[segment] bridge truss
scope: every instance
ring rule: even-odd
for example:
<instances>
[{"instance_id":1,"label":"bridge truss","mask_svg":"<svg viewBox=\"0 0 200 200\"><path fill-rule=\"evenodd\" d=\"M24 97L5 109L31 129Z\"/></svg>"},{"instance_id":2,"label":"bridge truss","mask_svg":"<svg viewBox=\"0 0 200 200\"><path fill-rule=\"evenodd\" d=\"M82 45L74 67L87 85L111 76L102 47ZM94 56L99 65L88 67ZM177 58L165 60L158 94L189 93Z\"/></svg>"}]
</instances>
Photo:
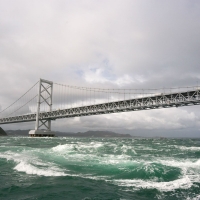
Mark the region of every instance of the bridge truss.
<instances>
[{"instance_id":1,"label":"bridge truss","mask_svg":"<svg viewBox=\"0 0 200 200\"><path fill-rule=\"evenodd\" d=\"M200 105L200 89L192 90L183 92L169 93L162 93L158 95L134 98L130 99L110 102L106 103L102 103L84 106L72 107L74 108L60 109L52 110L38 113L38 119L41 121L45 121L55 120L61 118L67 118L84 116L95 115L115 113L124 112L134 111L147 110L165 108L176 107L196 105ZM6 117L0 119L0 124L4 124L15 123L25 122L36 121L37 113L30 113L32 114L27 114L14 116Z\"/></svg>"}]
</instances>

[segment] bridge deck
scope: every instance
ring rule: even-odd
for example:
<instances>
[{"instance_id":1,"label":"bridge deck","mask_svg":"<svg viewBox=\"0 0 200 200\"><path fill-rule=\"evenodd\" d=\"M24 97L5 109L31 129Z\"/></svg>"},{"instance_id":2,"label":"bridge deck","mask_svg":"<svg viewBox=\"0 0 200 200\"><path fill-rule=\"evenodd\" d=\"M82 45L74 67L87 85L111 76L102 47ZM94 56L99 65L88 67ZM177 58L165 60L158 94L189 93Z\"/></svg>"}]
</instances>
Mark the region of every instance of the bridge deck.
<instances>
[{"instance_id":1,"label":"bridge deck","mask_svg":"<svg viewBox=\"0 0 200 200\"><path fill-rule=\"evenodd\" d=\"M54 120L60 118L68 118L80 116L97 115L102 114L115 113L133 111L146 110L163 108L178 107L182 106L199 105L200 103L200 90L194 90L185 92L162 94L153 96L137 98L120 101L117 101L86 106L78 107L71 108L58 110L54 110L50 112L41 112L38 117L43 120L49 119ZM0 120L0 124L4 124L15 123L35 121L36 119L36 113L28 114L16 116L1 118Z\"/></svg>"}]
</instances>

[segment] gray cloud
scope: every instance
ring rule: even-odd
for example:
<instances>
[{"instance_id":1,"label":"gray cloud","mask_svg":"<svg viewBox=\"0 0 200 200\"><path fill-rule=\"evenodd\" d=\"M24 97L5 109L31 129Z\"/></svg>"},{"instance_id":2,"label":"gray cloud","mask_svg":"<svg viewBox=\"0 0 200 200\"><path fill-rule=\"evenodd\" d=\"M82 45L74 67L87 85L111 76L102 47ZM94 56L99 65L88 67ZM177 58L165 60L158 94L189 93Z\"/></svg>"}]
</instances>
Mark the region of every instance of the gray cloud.
<instances>
[{"instance_id":1,"label":"gray cloud","mask_svg":"<svg viewBox=\"0 0 200 200\"><path fill-rule=\"evenodd\" d=\"M130 0L120 1L111 0L107 1L84 1L44 0L40 1L10 0L6 1L0 0L0 58L1 90L0 103L2 108L12 102L34 84L40 77L60 83L81 86L107 88L154 88L187 86L196 85L200 78L200 22L200 1L181 0L175 1L169 0L164 2L156 0L148 1L149 0L134 1ZM111 128L126 130L135 129L179 129L193 126L199 129L199 117L198 106L194 108L168 109L127 113L92 117L86 117L75 119L57 120L54 126L58 129L63 129L68 123L74 130L83 129L92 129L100 124L104 127Z\"/></svg>"}]
</instances>

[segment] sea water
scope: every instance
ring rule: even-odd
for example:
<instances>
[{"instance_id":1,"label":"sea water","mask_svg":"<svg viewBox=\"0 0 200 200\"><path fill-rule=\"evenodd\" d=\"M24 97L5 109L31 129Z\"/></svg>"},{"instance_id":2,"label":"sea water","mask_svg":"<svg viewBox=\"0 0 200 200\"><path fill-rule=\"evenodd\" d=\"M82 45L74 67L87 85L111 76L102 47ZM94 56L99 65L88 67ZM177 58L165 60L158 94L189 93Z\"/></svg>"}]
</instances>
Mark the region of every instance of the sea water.
<instances>
[{"instance_id":1,"label":"sea water","mask_svg":"<svg viewBox=\"0 0 200 200\"><path fill-rule=\"evenodd\" d=\"M157 138L153 139L141 138L69 138L65 137L49 138L7 137L0 137L0 200L23 200L27 199L31 200L36 199L48 200L57 199L87 200L114 199L125 200L134 199L138 200L153 199L166 199L171 200L173 199L200 200L200 139L162 139Z\"/></svg>"}]
</instances>

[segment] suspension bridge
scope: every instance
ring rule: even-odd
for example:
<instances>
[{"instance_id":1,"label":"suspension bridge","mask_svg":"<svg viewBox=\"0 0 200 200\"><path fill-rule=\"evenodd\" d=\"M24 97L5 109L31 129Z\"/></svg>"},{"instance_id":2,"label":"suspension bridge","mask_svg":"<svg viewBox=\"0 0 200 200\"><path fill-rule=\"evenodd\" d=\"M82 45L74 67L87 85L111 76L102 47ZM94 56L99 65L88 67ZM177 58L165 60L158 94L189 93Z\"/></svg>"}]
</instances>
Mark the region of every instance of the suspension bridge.
<instances>
[{"instance_id":1,"label":"suspension bridge","mask_svg":"<svg viewBox=\"0 0 200 200\"><path fill-rule=\"evenodd\" d=\"M67 118L94 115L115 113L145 110L165 108L198 105L200 104L200 89L197 87L150 89L106 89L82 87L60 84L41 79L28 90L19 98L11 104L0 111L0 124L20 123L25 122L35 121L35 129L30 131L29 135L34 137L37 136L54 136L54 134L51 130L51 121L62 118Z\"/></svg>"}]
</instances>

